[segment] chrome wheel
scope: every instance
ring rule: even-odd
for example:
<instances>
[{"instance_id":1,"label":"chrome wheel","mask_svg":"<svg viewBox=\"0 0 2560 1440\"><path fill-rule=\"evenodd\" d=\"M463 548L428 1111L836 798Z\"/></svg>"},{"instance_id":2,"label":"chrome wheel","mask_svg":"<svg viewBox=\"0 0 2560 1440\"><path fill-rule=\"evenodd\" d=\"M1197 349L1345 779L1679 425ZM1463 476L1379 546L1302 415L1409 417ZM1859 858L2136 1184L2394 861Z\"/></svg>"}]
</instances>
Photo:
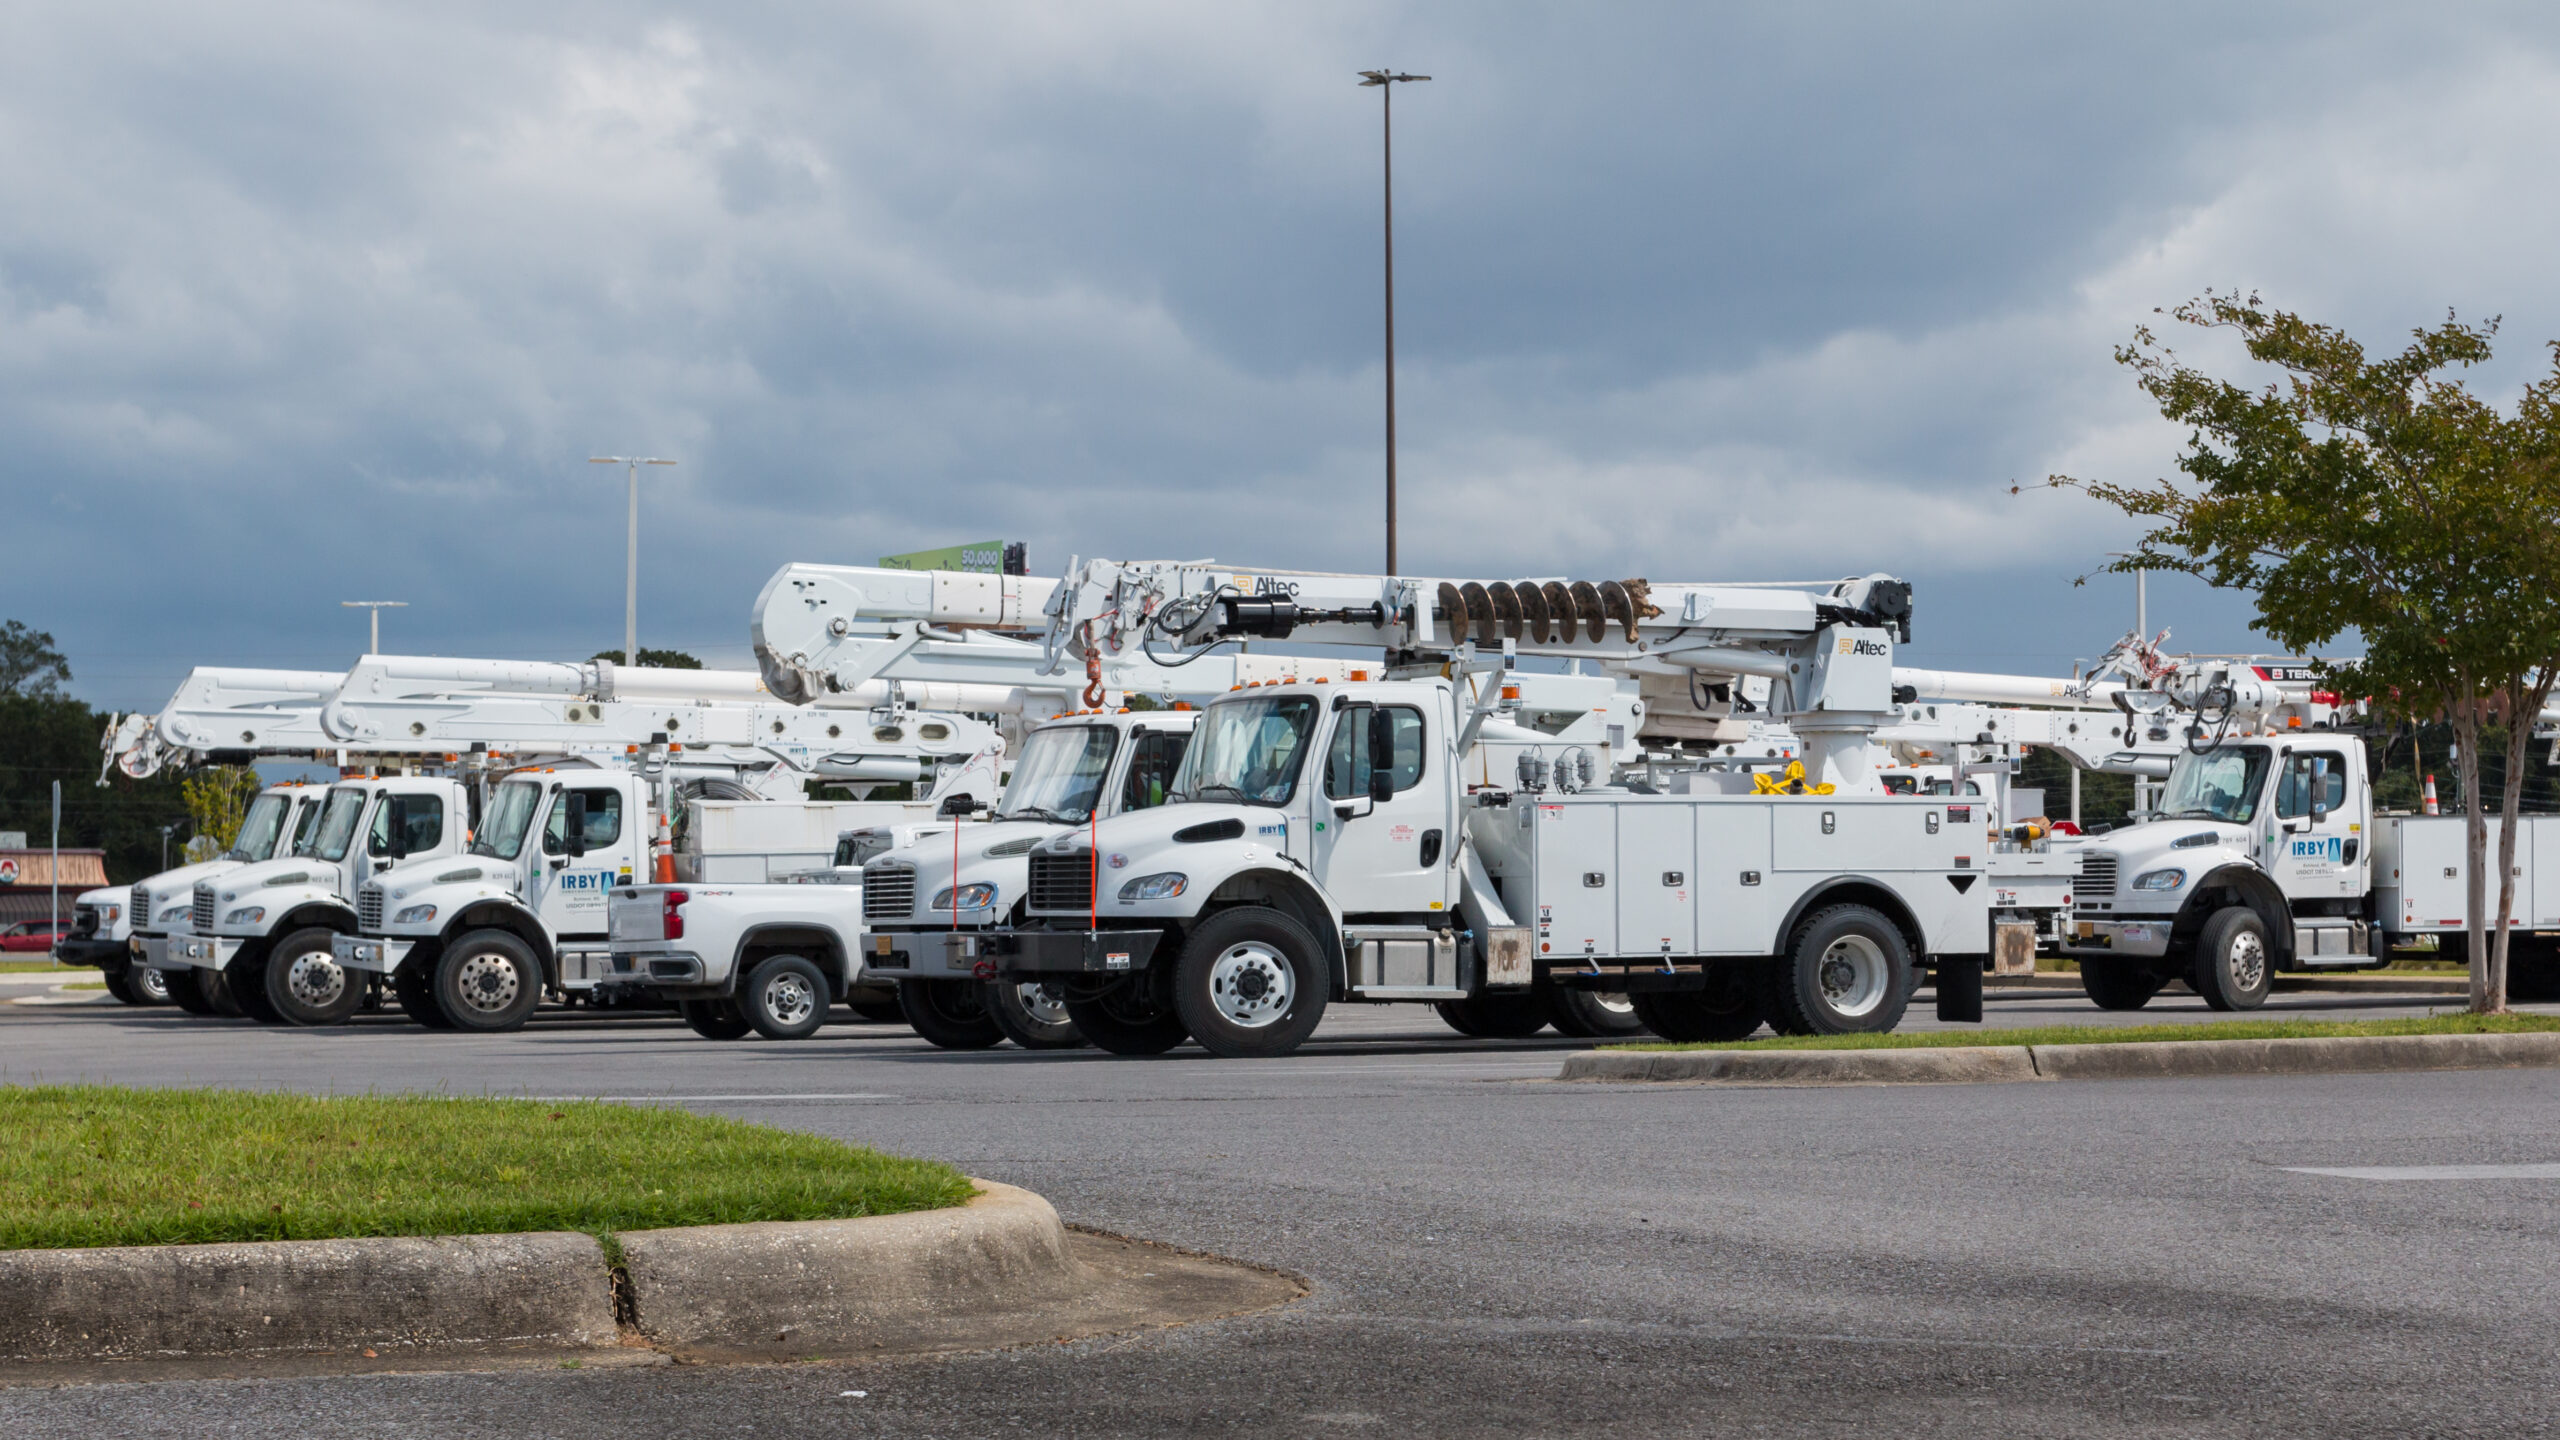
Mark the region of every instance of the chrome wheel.
<instances>
[{"instance_id":1,"label":"chrome wheel","mask_svg":"<svg viewBox=\"0 0 2560 1440\"><path fill-rule=\"evenodd\" d=\"M333 1004L345 993L347 983L346 974L330 954L314 951L308 951L293 957L287 969L286 987L294 999L315 1009L324 1009Z\"/></svg>"},{"instance_id":2,"label":"chrome wheel","mask_svg":"<svg viewBox=\"0 0 2560 1440\"><path fill-rule=\"evenodd\" d=\"M1026 983L1017 985L1016 990L1022 1008L1030 1018L1044 1025L1056 1025L1070 1022L1062 990L1058 986L1044 983Z\"/></svg>"},{"instance_id":3,"label":"chrome wheel","mask_svg":"<svg viewBox=\"0 0 2560 1440\"><path fill-rule=\"evenodd\" d=\"M510 957L492 952L468 956L458 968L455 987L461 1002L475 1011L492 1015L503 1013L514 1004L524 985L516 965Z\"/></svg>"},{"instance_id":4,"label":"chrome wheel","mask_svg":"<svg viewBox=\"0 0 2560 1440\"><path fill-rule=\"evenodd\" d=\"M2233 986L2242 991L2254 991L2265 980L2267 969L2267 951L2263 937L2253 930L2244 929L2234 936L2228 951L2227 970Z\"/></svg>"},{"instance_id":5,"label":"chrome wheel","mask_svg":"<svg viewBox=\"0 0 2560 1440\"><path fill-rule=\"evenodd\" d=\"M804 975L787 971L770 978L764 986L761 999L764 1010L771 1019L785 1027L798 1026L820 1007L820 1001Z\"/></svg>"},{"instance_id":6,"label":"chrome wheel","mask_svg":"<svg viewBox=\"0 0 2560 1440\"><path fill-rule=\"evenodd\" d=\"M1595 1007L1617 1017L1633 1018L1636 1009L1629 994L1622 992L1606 992L1596 991L1591 993L1591 1001Z\"/></svg>"},{"instance_id":7,"label":"chrome wheel","mask_svg":"<svg viewBox=\"0 0 2560 1440\"><path fill-rule=\"evenodd\" d=\"M1826 1001L1833 1011L1846 1019L1866 1016L1883 1004L1892 985L1891 968L1880 945L1863 935L1845 935L1833 941L1824 951L1818 966L1819 983Z\"/></svg>"},{"instance_id":8,"label":"chrome wheel","mask_svg":"<svg viewBox=\"0 0 2560 1440\"><path fill-rule=\"evenodd\" d=\"M147 966L132 966L128 972L130 982L139 993L153 1004L169 1003L171 998L168 977L161 970Z\"/></svg>"},{"instance_id":9,"label":"chrome wheel","mask_svg":"<svg viewBox=\"0 0 2560 1440\"><path fill-rule=\"evenodd\" d=\"M1212 965L1209 980L1210 998L1218 1013L1241 1028L1258 1029L1273 1024L1289 1012L1294 996L1294 973L1286 957L1260 941L1246 941L1223 951Z\"/></svg>"}]
</instances>

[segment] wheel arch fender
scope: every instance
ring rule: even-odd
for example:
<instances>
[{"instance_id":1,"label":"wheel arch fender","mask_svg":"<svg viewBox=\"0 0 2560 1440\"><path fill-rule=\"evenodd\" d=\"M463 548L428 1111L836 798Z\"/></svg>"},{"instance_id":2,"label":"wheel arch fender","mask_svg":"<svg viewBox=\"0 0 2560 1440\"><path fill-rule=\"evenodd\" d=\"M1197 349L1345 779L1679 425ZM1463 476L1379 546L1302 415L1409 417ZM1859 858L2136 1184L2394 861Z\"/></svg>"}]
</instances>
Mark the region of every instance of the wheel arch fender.
<instances>
[{"instance_id":1,"label":"wheel arch fender","mask_svg":"<svg viewBox=\"0 0 2560 1440\"><path fill-rule=\"evenodd\" d=\"M1902 933L1915 971L1926 966L1926 935L1911 904L1888 882L1864 875L1840 875L1818 883L1792 904L1777 932L1774 953L1781 953L1792 944L1810 916L1821 909L1840 904L1863 904L1880 912Z\"/></svg>"},{"instance_id":2,"label":"wheel arch fender","mask_svg":"<svg viewBox=\"0 0 2560 1440\"><path fill-rule=\"evenodd\" d=\"M1342 942L1342 923L1339 911L1321 890L1296 871L1269 867L1241 870L1225 878L1213 889L1194 920L1240 905L1257 904L1281 911L1305 927L1314 938L1328 968L1333 996L1347 994L1347 965Z\"/></svg>"},{"instance_id":3,"label":"wheel arch fender","mask_svg":"<svg viewBox=\"0 0 2560 1440\"><path fill-rule=\"evenodd\" d=\"M2192 949L2211 915L2237 904L2254 911L2264 926L2271 953L2278 966L2289 964L2294 955L2290 906L2272 876L2254 864L2233 861L2208 872L2197 884L2173 925L2173 940L2178 946Z\"/></svg>"},{"instance_id":4,"label":"wheel arch fender","mask_svg":"<svg viewBox=\"0 0 2560 1440\"><path fill-rule=\"evenodd\" d=\"M510 933L531 947L543 972L543 982L546 988L558 989L557 961L552 937L536 915L512 899L488 898L469 902L460 907L436 937L439 954L461 936L477 930L494 929Z\"/></svg>"},{"instance_id":5,"label":"wheel arch fender","mask_svg":"<svg viewBox=\"0 0 2560 1440\"><path fill-rule=\"evenodd\" d=\"M832 999L842 1001L852 982L850 951L842 936L828 927L807 922L778 921L752 926L742 934L734 948L726 992L735 994L753 965L774 955L798 955L814 962L828 981Z\"/></svg>"},{"instance_id":6,"label":"wheel arch fender","mask_svg":"<svg viewBox=\"0 0 2560 1440\"><path fill-rule=\"evenodd\" d=\"M357 917L352 908L330 900L302 903L291 910L269 931L269 943L295 930L315 926L347 934L357 933Z\"/></svg>"}]
</instances>

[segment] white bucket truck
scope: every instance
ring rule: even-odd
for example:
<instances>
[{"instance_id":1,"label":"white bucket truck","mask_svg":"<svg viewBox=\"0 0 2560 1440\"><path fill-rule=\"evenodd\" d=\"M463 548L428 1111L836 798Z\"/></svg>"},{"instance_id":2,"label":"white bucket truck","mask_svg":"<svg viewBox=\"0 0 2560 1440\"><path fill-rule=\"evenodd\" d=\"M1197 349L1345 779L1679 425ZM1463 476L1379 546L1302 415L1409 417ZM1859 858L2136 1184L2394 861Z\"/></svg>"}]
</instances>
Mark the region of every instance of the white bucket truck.
<instances>
[{"instance_id":1,"label":"white bucket truck","mask_svg":"<svg viewBox=\"0 0 2560 1440\"><path fill-rule=\"evenodd\" d=\"M1958 800L1885 794L1872 733L1893 719L1892 651L1910 613L1907 584L1873 575L1812 593L1773 588L1538 582L1513 585L1095 562L1075 570L1049 600L1050 646L1063 659L1124 647L1200 648L1249 636L1384 647L1387 679L1248 687L1204 708L1166 805L1117 816L1043 842L1030 852L1025 922L962 937L998 978L1061 984L1074 1023L1095 1044L1124 1054L1162 1051L1190 1036L1218 1055L1278 1055L1297 1048L1335 1000L1479 1003L1551 982L1632 994L1648 1025L1674 1039L1746 1034L1766 1019L1789 1031L1884 1030L1898 1022L1922 968L1938 970L1941 1013L1977 1013L1990 925L1983 819ZM1524 653L1622 664L1640 657L1712 675L1772 678L1771 718L1801 738L1804 780L1774 781L1744 758L1683 772L1646 794L1605 772L1522 755L1512 777L1485 777L1474 753L1486 724L1520 699L1508 662ZM899 942L873 936L873 965L893 964Z\"/></svg>"},{"instance_id":2,"label":"white bucket truck","mask_svg":"<svg viewBox=\"0 0 2560 1440\"><path fill-rule=\"evenodd\" d=\"M190 964L169 954L171 937L191 933L197 884L227 876L245 866L291 854L315 832L326 798L326 787L287 782L263 788L251 801L232 848L221 857L163 872L136 883L126 895L125 920L129 933L128 975L152 970L172 1002L193 1014L240 1013L227 991L207 982Z\"/></svg>"}]
</instances>

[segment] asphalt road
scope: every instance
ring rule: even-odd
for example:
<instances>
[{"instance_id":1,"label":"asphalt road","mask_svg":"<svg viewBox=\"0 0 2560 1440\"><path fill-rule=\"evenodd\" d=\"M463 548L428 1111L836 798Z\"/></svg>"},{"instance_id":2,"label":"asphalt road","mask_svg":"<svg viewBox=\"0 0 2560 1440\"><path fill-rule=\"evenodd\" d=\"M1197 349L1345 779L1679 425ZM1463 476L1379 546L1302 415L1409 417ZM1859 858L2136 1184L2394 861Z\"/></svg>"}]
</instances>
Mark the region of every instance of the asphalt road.
<instances>
[{"instance_id":1,"label":"asphalt road","mask_svg":"<svg viewBox=\"0 0 2560 1440\"><path fill-rule=\"evenodd\" d=\"M1258 1063L936 1051L889 1027L843 1026L803 1044L707 1043L662 1022L551 1021L507 1038L431 1035L388 1022L292 1033L118 1007L0 1007L0 1080L594 1095L679 1103L927 1155L1048 1195L1070 1221L1274 1265L1310 1278L1314 1295L1280 1311L1175 1330L976 1356L882 1364L162 1383L0 1393L0 1433L13 1437L1167 1434L2533 1435L2558 1429L2560 1073L2542 1071L1910 1088L1705 1088L1550 1084L1562 1043L1459 1041L1418 1009L1343 1013L1297 1058ZM1994 1024L2098 1019L2076 995L1996 1000ZM2289 995L2284 1014L2396 1014L2412 1005ZM2175 996L2138 1018L2205 1018L2199 1002ZM2405 1167L2542 1166L2514 1177ZM2384 1179L2302 1173L2378 1167Z\"/></svg>"}]
</instances>

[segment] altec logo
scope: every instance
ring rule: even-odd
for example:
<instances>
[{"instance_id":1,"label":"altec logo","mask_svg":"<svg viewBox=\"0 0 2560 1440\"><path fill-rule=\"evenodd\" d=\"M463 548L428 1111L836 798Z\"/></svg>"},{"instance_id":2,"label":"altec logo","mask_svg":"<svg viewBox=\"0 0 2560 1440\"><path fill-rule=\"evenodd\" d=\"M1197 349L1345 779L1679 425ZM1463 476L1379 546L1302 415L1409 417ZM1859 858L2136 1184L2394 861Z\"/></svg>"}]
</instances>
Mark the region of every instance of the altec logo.
<instances>
[{"instance_id":1,"label":"altec logo","mask_svg":"<svg viewBox=\"0 0 2560 1440\"><path fill-rule=\"evenodd\" d=\"M1890 653L1882 642L1860 638L1844 636L1839 643L1838 654L1881 657Z\"/></svg>"}]
</instances>

